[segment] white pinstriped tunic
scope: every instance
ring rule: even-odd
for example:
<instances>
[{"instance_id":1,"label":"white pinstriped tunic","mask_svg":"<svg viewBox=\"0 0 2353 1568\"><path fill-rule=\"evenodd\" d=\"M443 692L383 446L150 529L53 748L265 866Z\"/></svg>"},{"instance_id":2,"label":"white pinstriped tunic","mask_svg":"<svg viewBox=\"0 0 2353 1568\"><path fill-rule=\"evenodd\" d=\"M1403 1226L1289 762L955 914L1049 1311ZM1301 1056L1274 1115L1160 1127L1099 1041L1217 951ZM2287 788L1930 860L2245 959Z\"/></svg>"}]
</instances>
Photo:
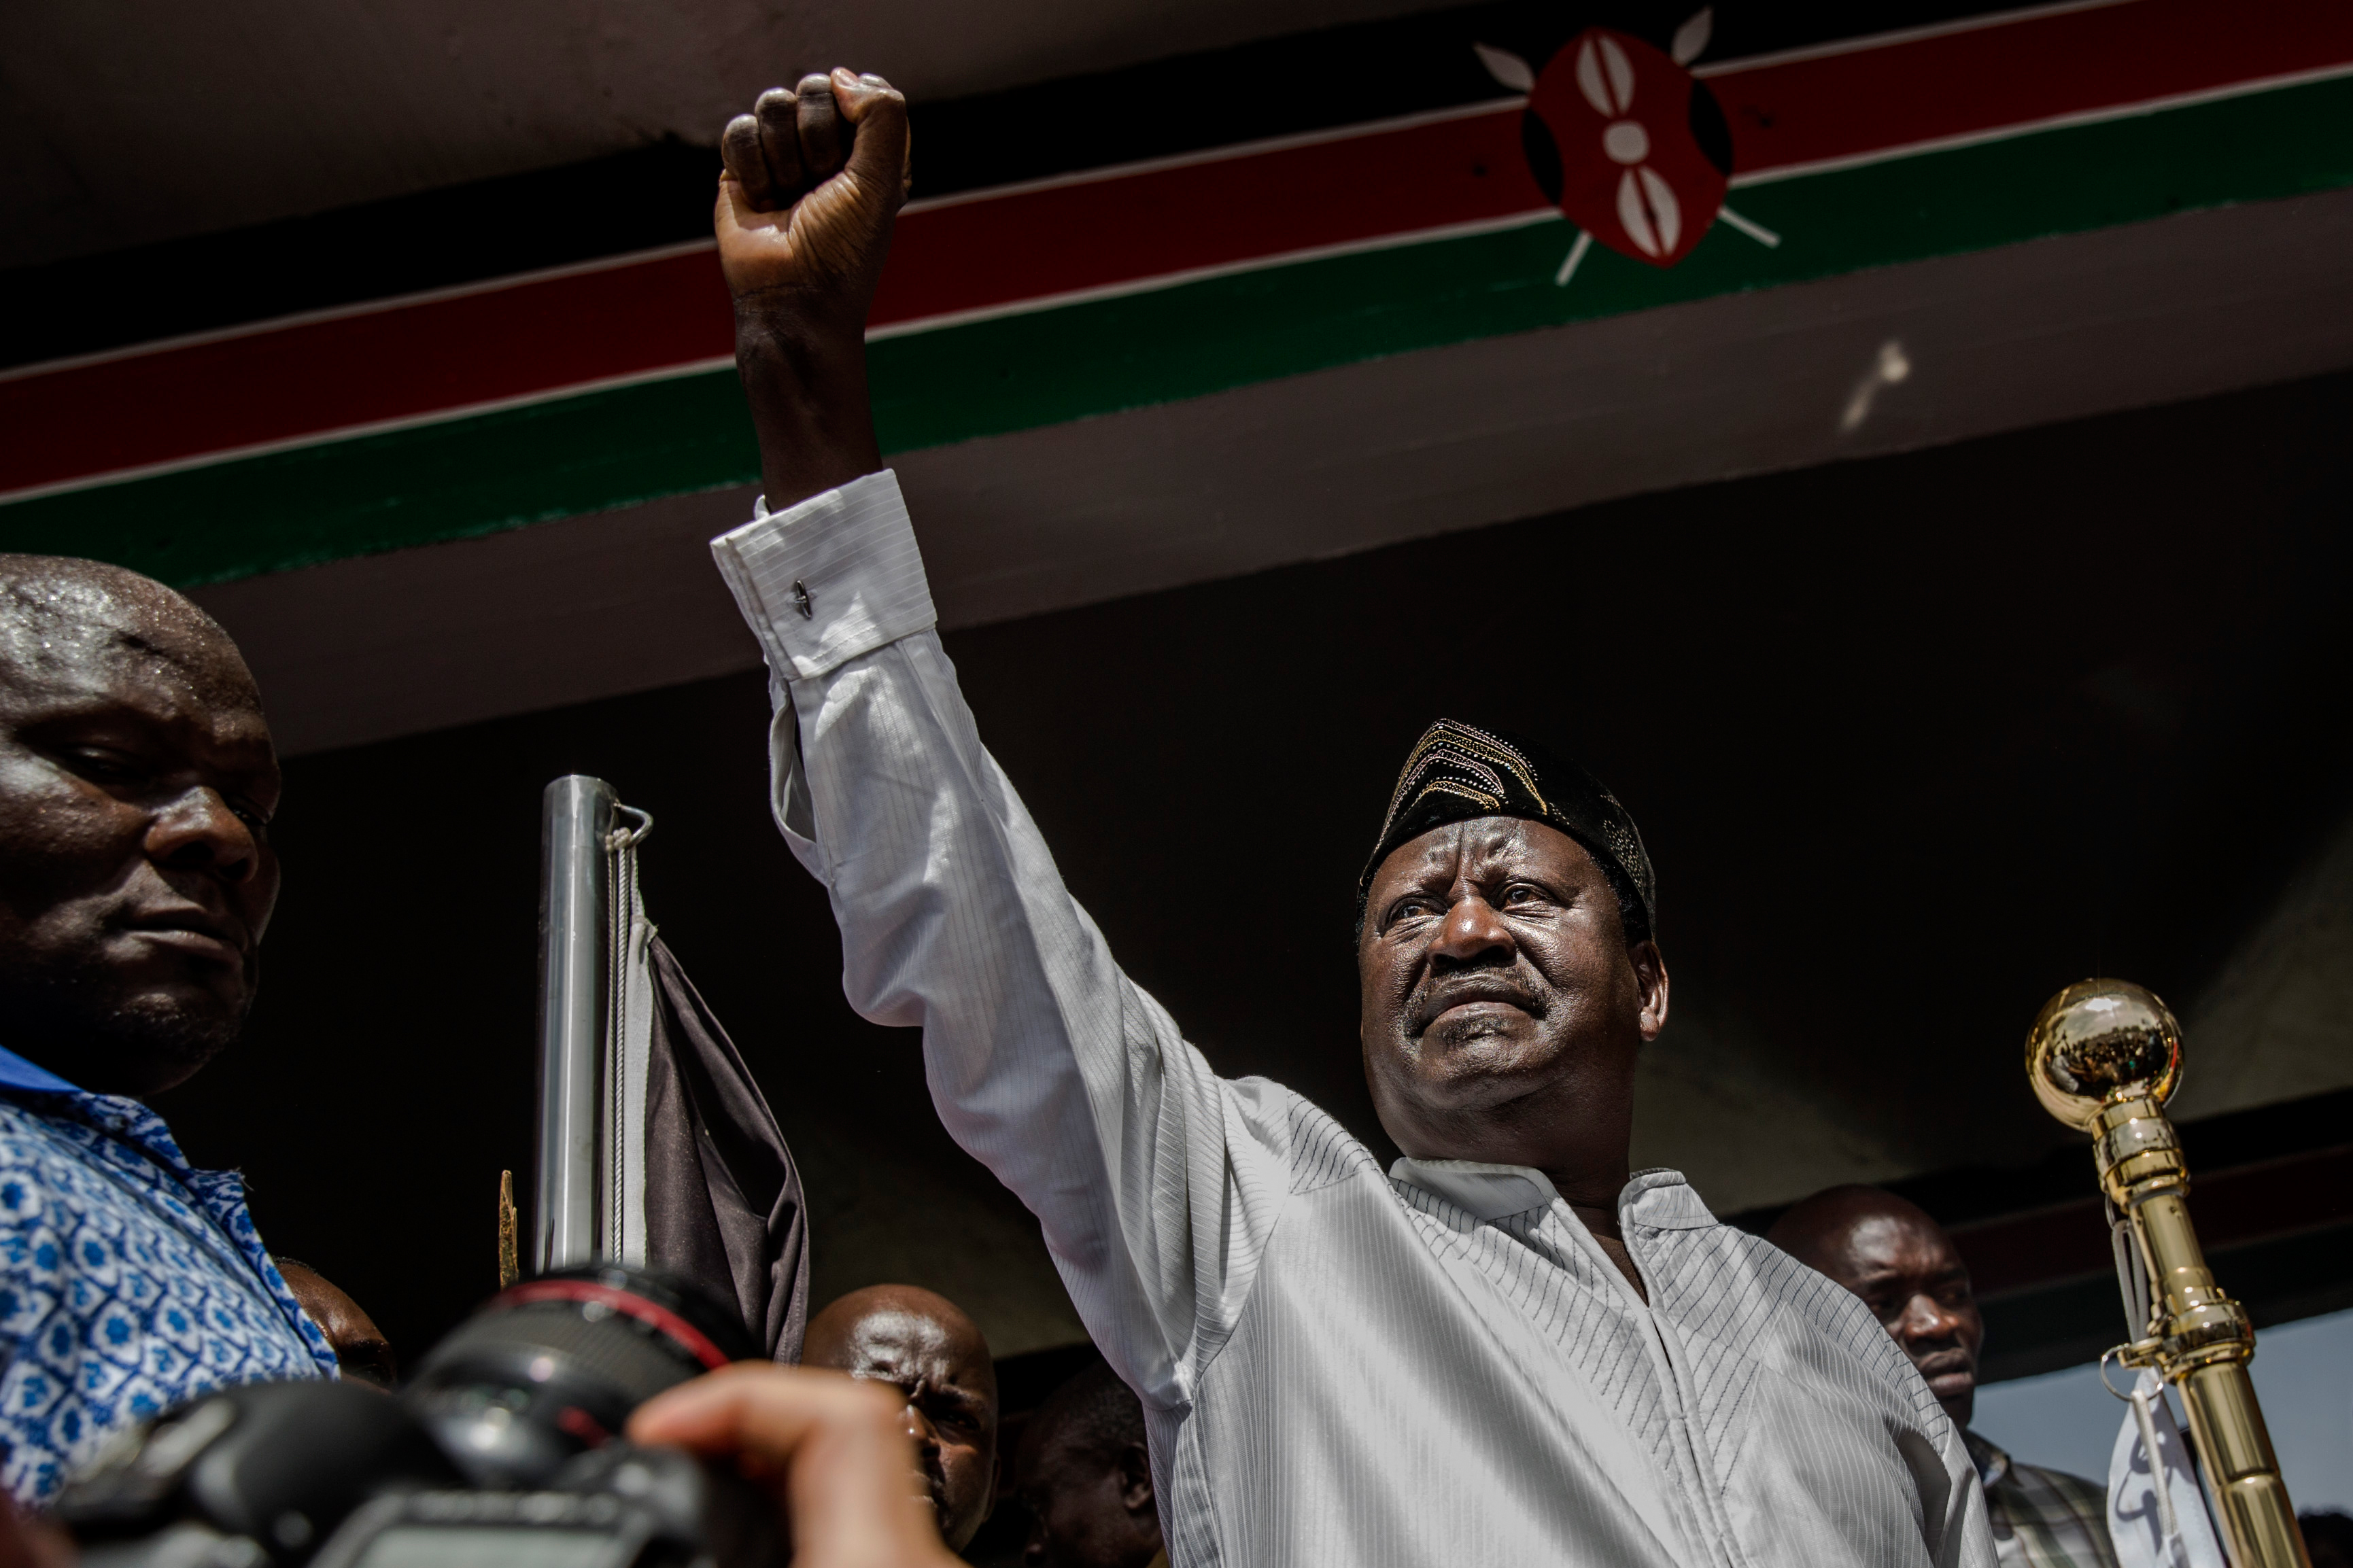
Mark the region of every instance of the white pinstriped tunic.
<instances>
[{"instance_id":1,"label":"white pinstriped tunic","mask_svg":"<svg viewBox=\"0 0 2353 1568\"><path fill-rule=\"evenodd\" d=\"M1401 1161L1390 1173L1326 1114L1278 1084L1219 1079L1158 1005L1121 973L976 731L939 641L915 540L893 477L885 471L715 540L714 555L768 658L776 713L771 737L776 816L797 858L828 889L843 939L848 998L870 1020L922 1028L931 1092L947 1130L1035 1211L1075 1305L1101 1348L1144 1399L1165 1526L1177 1568L1423 1568L1440 1563L1793 1568L1993 1567L1994 1552L1971 1459L1927 1388L1859 1300L1761 1241L1717 1223L1675 1172L1639 1173L1619 1200L1624 1240L1650 1290L1645 1305L1540 1173L1525 1168Z\"/></svg>"}]
</instances>

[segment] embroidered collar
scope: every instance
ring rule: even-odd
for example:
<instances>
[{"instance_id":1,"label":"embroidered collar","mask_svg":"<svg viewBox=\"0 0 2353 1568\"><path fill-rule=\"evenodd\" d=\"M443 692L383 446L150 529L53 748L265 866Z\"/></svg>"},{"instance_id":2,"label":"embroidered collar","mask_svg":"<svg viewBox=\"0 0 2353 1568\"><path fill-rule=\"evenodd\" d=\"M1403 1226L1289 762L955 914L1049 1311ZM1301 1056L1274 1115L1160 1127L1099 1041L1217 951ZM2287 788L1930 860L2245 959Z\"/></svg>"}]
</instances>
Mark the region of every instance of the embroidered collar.
<instances>
[{"instance_id":1,"label":"embroidered collar","mask_svg":"<svg viewBox=\"0 0 2353 1568\"><path fill-rule=\"evenodd\" d=\"M1391 1167L1390 1177L1446 1199L1484 1222L1550 1205L1560 1197L1548 1177L1532 1167L1462 1161L1419 1161L1401 1156Z\"/></svg>"},{"instance_id":2,"label":"embroidered collar","mask_svg":"<svg viewBox=\"0 0 2353 1568\"><path fill-rule=\"evenodd\" d=\"M1484 1223L1550 1205L1561 1197L1545 1173L1531 1167L1466 1161L1420 1160L1401 1156L1389 1170L1390 1178L1448 1200ZM1636 1171L1620 1194L1617 1206L1620 1216L1657 1229L1706 1229L1719 1223L1678 1172L1663 1167Z\"/></svg>"}]
</instances>

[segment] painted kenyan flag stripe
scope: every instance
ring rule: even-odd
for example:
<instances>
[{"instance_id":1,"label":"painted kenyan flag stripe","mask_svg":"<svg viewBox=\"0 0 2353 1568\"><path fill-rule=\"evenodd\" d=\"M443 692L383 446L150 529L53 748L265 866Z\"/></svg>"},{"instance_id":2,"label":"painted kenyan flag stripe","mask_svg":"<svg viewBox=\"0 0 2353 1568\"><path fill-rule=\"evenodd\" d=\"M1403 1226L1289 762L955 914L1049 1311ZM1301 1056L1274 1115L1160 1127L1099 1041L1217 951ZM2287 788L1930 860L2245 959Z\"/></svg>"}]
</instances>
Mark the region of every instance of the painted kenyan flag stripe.
<instances>
[{"instance_id":1,"label":"painted kenyan flag stripe","mask_svg":"<svg viewBox=\"0 0 2353 1568\"><path fill-rule=\"evenodd\" d=\"M704 245L523 279L0 375L0 493L17 495L464 415L719 365L732 352L732 315ZM878 337L930 330L1365 247L1391 246L1536 220L1549 211L1521 155L1516 100L916 205L905 216L875 312ZM2294 73L2353 66L2353 8L2331 0L2302 0L2270 10L2262 26L2232 27L2199 0L2127 0L2101 5L2067 5L1714 68L1708 74L1733 128L1736 185L2035 122Z\"/></svg>"},{"instance_id":2,"label":"painted kenyan flag stripe","mask_svg":"<svg viewBox=\"0 0 2353 1568\"><path fill-rule=\"evenodd\" d=\"M2298 88L1774 183L1743 194L1744 211L1788 237L1770 250L1720 225L1680 267L1663 270L1597 250L1567 289L1552 282L1572 233L1557 220L1266 268L876 342L870 357L884 448L902 451L1205 394L1375 357L2237 202L2353 184L2353 76ZM754 479L757 461L732 368L720 368L47 497L0 510L0 547L100 554L180 583L204 582L470 534Z\"/></svg>"},{"instance_id":3,"label":"painted kenyan flag stripe","mask_svg":"<svg viewBox=\"0 0 2353 1568\"><path fill-rule=\"evenodd\" d=\"M1942 143L2001 129L2016 131L2130 105L2160 103L2231 86L2269 84L2353 62L2353 6L2306 0L2243 14L2195 0L2097 0L2094 3L1978 18L1964 24L1694 69L1718 92L1734 136L1736 180L1779 174Z\"/></svg>"}]
</instances>

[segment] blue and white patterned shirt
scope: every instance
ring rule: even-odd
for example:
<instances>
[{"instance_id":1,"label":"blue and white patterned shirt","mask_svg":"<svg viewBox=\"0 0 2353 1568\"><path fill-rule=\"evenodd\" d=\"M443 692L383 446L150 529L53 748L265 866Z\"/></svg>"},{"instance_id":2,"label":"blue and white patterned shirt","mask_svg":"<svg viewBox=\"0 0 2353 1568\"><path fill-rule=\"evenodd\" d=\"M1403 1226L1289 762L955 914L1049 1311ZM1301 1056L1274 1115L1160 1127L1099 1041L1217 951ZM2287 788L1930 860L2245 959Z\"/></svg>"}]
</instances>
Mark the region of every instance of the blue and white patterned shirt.
<instances>
[{"instance_id":1,"label":"blue and white patterned shirt","mask_svg":"<svg viewBox=\"0 0 2353 1568\"><path fill-rule=\"evenodd\" d=\"M22 1503L43 1503L117 1431L205 1393L255 1381L336 1376L334 1354L320 1330L307 1319L259 1239L237 1173L193 1169L161 1118L135 1100L87 1092L5 1049L0 1049L0 1485Z\"/></svg>"}]
</instances>

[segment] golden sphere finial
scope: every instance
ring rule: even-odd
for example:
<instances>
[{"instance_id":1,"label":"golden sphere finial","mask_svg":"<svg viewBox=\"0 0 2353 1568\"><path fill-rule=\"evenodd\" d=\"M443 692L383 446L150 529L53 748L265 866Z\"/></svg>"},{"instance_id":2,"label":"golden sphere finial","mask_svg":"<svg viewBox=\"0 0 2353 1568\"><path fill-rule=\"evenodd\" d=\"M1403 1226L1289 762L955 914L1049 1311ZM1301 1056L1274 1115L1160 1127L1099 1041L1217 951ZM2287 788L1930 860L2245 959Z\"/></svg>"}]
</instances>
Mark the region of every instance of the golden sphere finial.
<instances>
[{"instance_id":1,"label":"golden sphere finial","mask_svg":"<svg viewBox=\"0 0 2353 1568\"><path fill-rule=\"evenodd\" d=\"M2031 1028L2027 1044L2027 1071L2037 1097L2054 1118L2088 1131L2103 1104L2126 1095L2147 1095L2163 1104L2177 1088L2180 1069L2181 1037L2174 1016L2154 994L2129 982L2094 978L2068 986L2045 1005Z\"/></svg>"}]
</instances>

